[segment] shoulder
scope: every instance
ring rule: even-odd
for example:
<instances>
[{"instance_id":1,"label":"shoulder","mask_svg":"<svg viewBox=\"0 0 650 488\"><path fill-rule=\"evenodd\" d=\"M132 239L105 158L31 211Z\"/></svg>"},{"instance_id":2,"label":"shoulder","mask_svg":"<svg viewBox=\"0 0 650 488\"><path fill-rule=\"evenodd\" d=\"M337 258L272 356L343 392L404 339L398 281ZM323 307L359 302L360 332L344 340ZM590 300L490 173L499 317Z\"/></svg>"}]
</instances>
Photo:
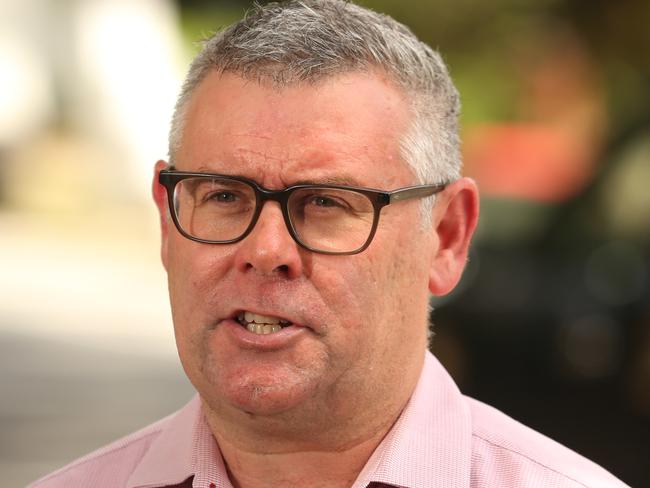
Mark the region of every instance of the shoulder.
<instances>
[{"instance_id":1,"label":"shoulder","mask_svg":"<svg viewBox=\"0 0 650 488\"><path fill-rule=\"evenodd\" d=\"M91 486L99 488L104 487L124 486L132 472L148 450L151 444L160 434L170 420L170 416L122 438L72 462L66 466L30 484L27 488L78 488Z\"/></svg>"},{"instance_id":2,"label":"shoulder","mask_svg":"<svg viewBox=\"0 0 650 488\"><path fill-rule=\"evenodd\" d=\"M467 398L472 420L472 487L498 487L591 488L614 488L627 486L604 469L580 455L545 436L521 424L496 409L471 398Z\"/></svg>"}]
</instances>

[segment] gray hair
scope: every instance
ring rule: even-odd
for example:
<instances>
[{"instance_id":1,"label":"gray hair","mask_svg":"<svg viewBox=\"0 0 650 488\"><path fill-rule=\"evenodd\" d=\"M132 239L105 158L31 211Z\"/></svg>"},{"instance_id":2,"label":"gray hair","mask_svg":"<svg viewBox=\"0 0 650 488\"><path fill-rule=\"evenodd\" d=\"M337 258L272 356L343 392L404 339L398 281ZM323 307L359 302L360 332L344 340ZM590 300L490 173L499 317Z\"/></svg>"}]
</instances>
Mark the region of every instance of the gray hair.
<instances>
[{"instance_id":1,"label":"gray hair","mask_svg":"<svg viewBox=\"0 0 650 488\"><path fill-rule=\"evenodd\" d=\"M440 55L418 39L408 28L390 17L341 0L291 0L287 2L254 6L243 19L209 38L191 65L178 100L172 122L169 151L171 162L180 145L187 103L196 87L211 72L230 72L280 88L301 82L314 83L332 76L358 71L382 70L403 90L409 101L413 119L411 127L403 137L401 144L402 155L421 184L449 182L459 178L461 164L458 133L459 97Z\"/></svg>"}]
</instances>

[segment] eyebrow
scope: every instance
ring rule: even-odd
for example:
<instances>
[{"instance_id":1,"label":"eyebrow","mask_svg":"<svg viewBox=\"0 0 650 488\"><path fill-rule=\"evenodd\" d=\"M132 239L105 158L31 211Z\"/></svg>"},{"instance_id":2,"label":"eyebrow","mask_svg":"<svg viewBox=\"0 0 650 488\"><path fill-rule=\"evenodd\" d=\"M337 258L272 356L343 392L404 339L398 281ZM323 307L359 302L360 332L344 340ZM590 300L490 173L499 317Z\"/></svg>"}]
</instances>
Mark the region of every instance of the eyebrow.
<instances>
[{"instance_id":1,"label":"eyebrow","mask_svg":"<svg viewBox=\"0 0 650 488\"><path fill-rule=\"evenodd\" d=\"M317 178L303 179L292 182L289 186L306 184L315 185L334 185L358 187L367 187L367 185L362 184L357 178L350 174L344 174L342 175L329 175ZM255 178L242 174L220 173L215 173L215 170L206 166L199 166L196 172L214 174L222 174L226 176L234 176L248 178L257 181Z\"/></svg>"},{"instance_id":2,"label":"eyebrow","mask_svg":"<svg viewBox=\"0 0 650 488\"><path fill-rule=\"evenodd\" d=\"M334 185L349 186L360 187L367 186L360 183L358 179L350 175L332 175L328 176L325 176L321 178L311 179L306 179L295 181L292 185L308 184L321 185Z\"/></svg>"}]
</instances>

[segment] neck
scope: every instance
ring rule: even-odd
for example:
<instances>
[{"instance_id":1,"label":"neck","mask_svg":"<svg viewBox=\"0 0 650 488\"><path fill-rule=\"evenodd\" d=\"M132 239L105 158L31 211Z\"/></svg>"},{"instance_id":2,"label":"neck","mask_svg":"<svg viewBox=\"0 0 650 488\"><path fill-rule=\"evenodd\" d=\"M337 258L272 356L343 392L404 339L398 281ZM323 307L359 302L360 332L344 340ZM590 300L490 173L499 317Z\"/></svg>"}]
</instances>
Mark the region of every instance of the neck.
<instances>
[{"instance_id":1,"label":"neck","mask_svg":"<svg viewBox=\"0 0 650 488\"><path fill-rule=\"evenodd\" d=\"M283 410L263 414L244 411L222 398L208 402L203 398L203 412L222 453L231 481L236 488L253 488L273 486L291 487L350 487L358 477L369 459L399 417L415 389L424 361L424 353L410 356L399 368L389 368L379 371L382 375L359 379L359 375L341 378L331 387L317 392L306 400Z\"/></svg>"},{"instance_id":2,"label":"neck","mask_svg":"<svg viewBox=\"0 0 650 488\"><path fill-rule=\"evenodd\" d=\"M235 488L259 488L271 486L294 487L310 487L347 488L351 486L383 437L377 436L339 450L306 450L291 452L244 451L224 439L217 439L228 468L228 474Z\"/></svg>"},{"instance_id":3,"label":"neck","mask_svg":"<svg viewBox=\"0 0 650 488\"><path fill-rule=\"evenodd\" d=\"M204 402L203 409L208 423L222 453L231 481L236 488L252 488L273 486L292 487L350 487L358 476L372 454L398 418L407 402L414 387L414 382L407 395L392 404L383 403L381 411L368 405L362 409L347 409L345 415L333 407L318 419L315 411L311 412L312 423L304 424L298 418L283 415L282 418L255 417L243 412L233 421L232 416L213 410ZM300 424L306 425L303 429L295 429ZM290 432L286 426L294 427Z\"/></svg>"}]
</instances>

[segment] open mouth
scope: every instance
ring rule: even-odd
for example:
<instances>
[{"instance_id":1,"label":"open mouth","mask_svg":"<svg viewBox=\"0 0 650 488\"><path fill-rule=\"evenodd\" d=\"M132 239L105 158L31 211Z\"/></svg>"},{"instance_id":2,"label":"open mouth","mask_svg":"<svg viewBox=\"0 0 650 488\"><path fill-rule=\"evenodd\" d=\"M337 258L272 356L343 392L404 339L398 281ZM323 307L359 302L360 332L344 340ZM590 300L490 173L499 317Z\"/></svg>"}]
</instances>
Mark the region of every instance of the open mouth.
<instances>
[{"instance_id":1,"label":"open mouth","mask_svg":"<svg viewBox=\"0 0 650 488\"><path fill-rule=\"evenodd\" d=\"M276 333L282 330L282 328L292 325L290 321L277 317L260 315L247 311L240 311L236 316L237 322L251 332L259 335L263 335Z\"/></svg>"}]
</instances>

